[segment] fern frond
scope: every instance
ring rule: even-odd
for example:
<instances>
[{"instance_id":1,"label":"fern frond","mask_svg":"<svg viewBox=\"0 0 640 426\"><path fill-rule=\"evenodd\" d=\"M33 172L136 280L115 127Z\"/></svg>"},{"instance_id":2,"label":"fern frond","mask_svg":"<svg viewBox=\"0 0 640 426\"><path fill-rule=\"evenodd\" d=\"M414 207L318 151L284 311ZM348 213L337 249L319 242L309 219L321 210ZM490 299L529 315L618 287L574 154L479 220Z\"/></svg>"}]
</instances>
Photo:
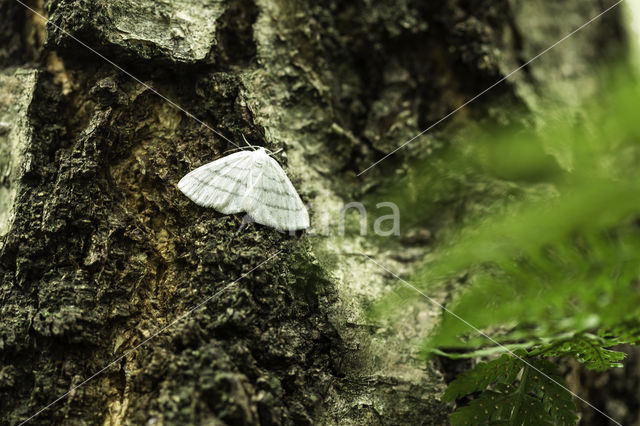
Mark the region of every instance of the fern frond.
<instances>
[{"instance_id":1,"label":"fern frond","mask_svg":"<svg viewBox=\"0 0 640 426\"><path fill-rule=\"evenodd\" d=\"M485 363L480 363L454 380L449 386L443 397L443 401L451 401L470 394L481 392L479 396L467 405L460 408L450 415L451 425L456 426L484 424L527 425L573 425L577 422L576 408L562 378L557 375L556 366L548 361L531 359L522 360L506 354L499 358Z\"/></svg>"},{"instance_id":2,"label":"fern frond","mask_svg":"<svg viewBox=\"0 0 640 426\"><path fill-rule=\"evenodd\" d=\"M625 359L626 355L624 352L615 351L605 348L613 346L612 342L607 342L606 340L590 334L586 333L578 336L557 346L552 347L543 352L545 356L563 357L564 356L572 357L590 369L600 371L604 371L610 368L622 367L621 361ZM618 342L617 337L614 341Z\"/></svg>"},{"instance_id":3,"label":"fern frond","mask_svg":"<svg viewBox=\"0 0 640 426\"><path fill-rule=\"evenodd\" d=\"M453 401L465 395L484 390L490 386L496 384L509 384L513 382L521 369L520 361L511 355L503 354L501 357L491 361L477 364L474 368L461 373L448 387L442 397L443 402L448 402Z\"/></svg>"}]
</instances>

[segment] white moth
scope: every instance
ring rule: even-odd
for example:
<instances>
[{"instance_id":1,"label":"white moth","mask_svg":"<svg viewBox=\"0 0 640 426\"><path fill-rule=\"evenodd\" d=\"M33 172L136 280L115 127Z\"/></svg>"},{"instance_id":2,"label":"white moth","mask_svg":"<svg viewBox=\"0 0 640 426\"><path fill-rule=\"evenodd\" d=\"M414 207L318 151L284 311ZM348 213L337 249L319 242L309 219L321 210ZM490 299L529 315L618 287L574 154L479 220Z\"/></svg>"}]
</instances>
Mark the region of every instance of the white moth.
<instances>
[{"instance_id":1,"label":"white moth","mask_svg":"<svg viewBox=\"0 0 640 426\"><path fill-rule=\"evenodd\" d=\"M178 184L178 188L189 198L198 205L213 208L224 214L231 214L246 212L255 222L281 230L291 231L309 228L309 217L306 209L294 187L279 164L267 154L263 147L253 151L243 151L229 155L197 168L183 177Z\"/></svg>"}]
</instances>

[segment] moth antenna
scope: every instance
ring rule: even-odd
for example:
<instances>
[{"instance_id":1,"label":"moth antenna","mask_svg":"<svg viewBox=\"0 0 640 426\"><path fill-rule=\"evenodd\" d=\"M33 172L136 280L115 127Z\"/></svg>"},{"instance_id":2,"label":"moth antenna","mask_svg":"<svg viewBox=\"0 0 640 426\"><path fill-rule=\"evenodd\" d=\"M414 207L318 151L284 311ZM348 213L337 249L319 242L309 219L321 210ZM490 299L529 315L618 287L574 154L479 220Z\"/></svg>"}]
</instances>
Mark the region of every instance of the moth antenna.
<instances>
[{"instance_id":1,"label":"moth antenna","mask_svg":"<svg viewBox=\"0 0 640 426\"><path fill-rule=\"evenodd\" d=\"M255 151L255 150L254 146L249 143L243 133L242 136L242 137L246 144Z\"/></svg>"},{"instance_id":2,"label":"moth antenna","mask_svg":"<svg viewBox=\"0 0 640 426\"><path fill-rule=\"evenodd\" d=\"M278 149L278 150L274 152L269 150L269 155L274 156L279 153L283 151L283 148L282 148Z\"/></svg>"},{"instance_id":3,"label":"moth antenna","mask_svg":"<svg viewBox=\"0 0 640 426\"><path fill-rule=\"evenodd\" d=\"M234 148L224 151L223 154L225 153L238 151L242 150L246 150L248 148L244 147L237 147L239 148Z\"/></svg>"}]
</instances>

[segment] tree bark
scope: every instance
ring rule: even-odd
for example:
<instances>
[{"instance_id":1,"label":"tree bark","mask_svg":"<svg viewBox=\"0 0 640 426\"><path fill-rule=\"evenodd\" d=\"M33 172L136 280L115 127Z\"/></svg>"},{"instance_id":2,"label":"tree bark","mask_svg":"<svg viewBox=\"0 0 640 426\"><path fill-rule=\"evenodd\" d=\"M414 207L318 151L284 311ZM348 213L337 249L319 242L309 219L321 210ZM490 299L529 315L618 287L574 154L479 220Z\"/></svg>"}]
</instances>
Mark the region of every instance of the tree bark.
<instances>
[{"instance_id":1,"label":"tree bark","mask_svg":"<svg viewBox=\"0 0 640 426\"><path fill-rule=\"evenodd\" d=\"M403 238L390 249L378 247L370 236L337 232L341 207L388 182L388 176L455 135L457 128L480 116L509 121L508 110L544 108L538 93L552 90L571 104L598 87L594 68L622 45L619 12L611 12L440 126L359 178L355 174L488 87L609 6L614 1L420 1L190 0L57 0L28 3L49 19L49 25L14 0L0 0L0 16L12 17L0 25L0 424L17 424L64 395L32 421L37 424L444 424L451 408L440 403L448 366L415 361L410 340L434 326L438 309L427 305L407 309L405 327L397 333L372 326L364 317L365 308L398 284L355 251L371 253L397 273L408 272L432 240ZM325 236L288 235L254 224L238 231L243 216L226 216L194 205L175 188L185 173L224 154L232 146L193 117L240 144L242 134L253 144L284 150L282 163L310 209L313 227ZM193 115L187 115L153 92L149 86Z\"/></svg>"}]
</instances>

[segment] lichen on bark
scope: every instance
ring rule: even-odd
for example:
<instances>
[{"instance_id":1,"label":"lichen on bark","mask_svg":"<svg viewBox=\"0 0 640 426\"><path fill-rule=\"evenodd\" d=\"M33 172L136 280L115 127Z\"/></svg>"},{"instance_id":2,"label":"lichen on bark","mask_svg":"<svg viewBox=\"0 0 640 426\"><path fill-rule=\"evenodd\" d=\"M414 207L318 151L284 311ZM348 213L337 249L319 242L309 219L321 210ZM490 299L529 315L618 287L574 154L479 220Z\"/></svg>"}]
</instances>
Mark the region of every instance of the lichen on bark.
<instances>
[{"instance_id":1,"label":"lichen on bark","mask_svg":"<svg viewBox=\"0 0 640 426\"><path fill-rule=\"evenodd\" d=\"M36 77L36 71L32 69L10 69L0 73L0 237L8 233L13 221L15 196L17 192L17 186L23 173L29 168L28 159L26 155L26 149L31 139L31 128L28 122L27 111L32 98Z\"/></svg>"},{"instance_id":2,"label":"lichen on bark","mask_svg":"<svg viewBox=\"0 0 640 426\"><path fill-rule=\"evenodd\" d=\"M104 43L120 47L131 56L146 60L161 56L165 57L172 61L189 63L203 60L217 43L216 32L218 25L218 20L226 10L226 3L222 1L213 2L192 0L162 1L134 1L119 0L115 1L82 2L68 1L59 2L55 7L54 22L67 31L77 32L81 36L83 31L92 32L92 38ZM75 12L82 15L82 19L75 19L68 11L79 6L83 9ZM66 39L65 35L59 34L61 42Z\"/></svg>"}]
</instances>

